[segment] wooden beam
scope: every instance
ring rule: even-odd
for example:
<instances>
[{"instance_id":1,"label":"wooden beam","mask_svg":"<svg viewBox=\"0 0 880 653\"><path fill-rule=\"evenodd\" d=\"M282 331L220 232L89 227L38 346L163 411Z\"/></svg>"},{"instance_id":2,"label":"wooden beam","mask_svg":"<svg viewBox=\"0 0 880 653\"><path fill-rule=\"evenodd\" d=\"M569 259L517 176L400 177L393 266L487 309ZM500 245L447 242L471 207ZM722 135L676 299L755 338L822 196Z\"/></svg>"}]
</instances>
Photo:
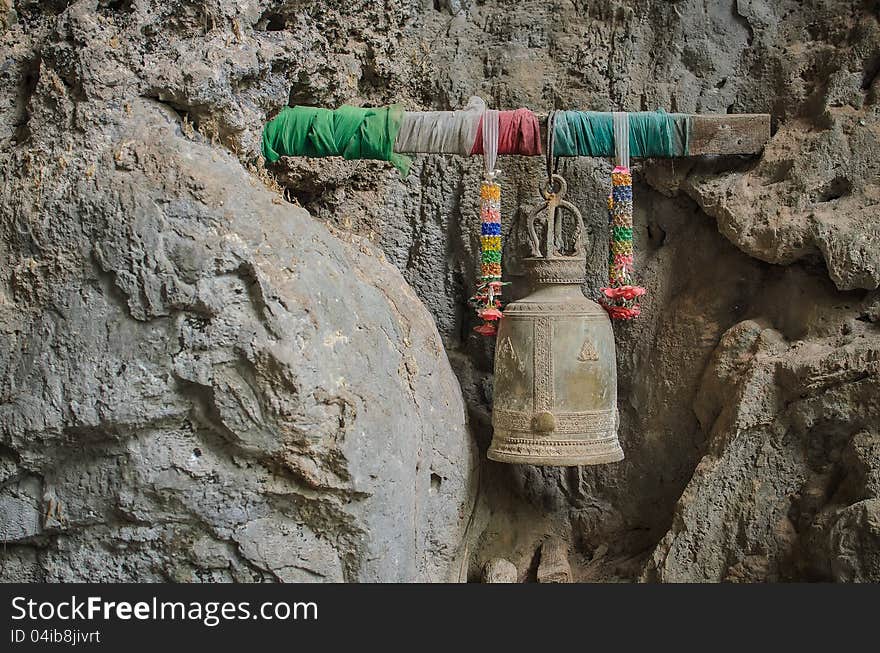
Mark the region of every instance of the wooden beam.
<instances>
[{"instance_id":1,"label":"wooden beam","mask_svg":"<svg viewBox=\"0 0 880 653\"><path fill-rule=\"evenodd\" d=\"M759 154L770 138L770 114L694 114L693 119L690 146L690 156L713 155ZM543 143L546 143L546 114L538 114ZM415 154L421 152L400 152L408 154Z\"/></svg>"},{"instance_id":2,"label":"wooden beam","mask_svg":"<svg viewBox=\"0 0 880 653\"><path fill-rule=\"evenodd\" d=\"M695 156L711 154L750 154L759 153L770 138L770 114L737 114L703 115L694 115L690 145L690 155Z\"/></svg>"}]
</instances>

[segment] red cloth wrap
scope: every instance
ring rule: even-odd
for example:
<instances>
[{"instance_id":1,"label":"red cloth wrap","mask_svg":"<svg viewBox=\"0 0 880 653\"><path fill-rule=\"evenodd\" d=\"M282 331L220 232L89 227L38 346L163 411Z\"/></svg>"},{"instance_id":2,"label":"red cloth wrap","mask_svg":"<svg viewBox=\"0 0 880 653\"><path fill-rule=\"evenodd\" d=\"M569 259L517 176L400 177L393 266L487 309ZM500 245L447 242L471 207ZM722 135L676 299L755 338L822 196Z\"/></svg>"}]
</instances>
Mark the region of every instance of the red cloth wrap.
<instances>
[{"instance_id":1,"label":"red cloth wrap","mask_svg":"<svg viewBox=\"0 0 880 653\"><path fill-rule=\"evenodd\" d=\"M539 122L532 110L521 108L516 110L499 112L499 133L498 154L531 155L537 155L542 154ZM483 154L483 139L482 134L483 120L481 116L476 134L475 141L470 155Z\"/></svg>"}]
</instances>

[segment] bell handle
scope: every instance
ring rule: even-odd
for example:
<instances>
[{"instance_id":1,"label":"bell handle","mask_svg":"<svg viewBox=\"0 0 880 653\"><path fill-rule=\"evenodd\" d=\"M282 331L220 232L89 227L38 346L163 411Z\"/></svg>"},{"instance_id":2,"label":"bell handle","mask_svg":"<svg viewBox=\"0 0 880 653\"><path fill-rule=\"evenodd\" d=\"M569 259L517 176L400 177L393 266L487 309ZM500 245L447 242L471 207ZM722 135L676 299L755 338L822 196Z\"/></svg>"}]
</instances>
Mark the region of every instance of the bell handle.
<instances>
[{"instance_id":1,"label":"bell handle","mask_svg":"<svg viewBox=\"0 0 880 653\"><path fill-rule=\"evenodd\" d=\"M587 240L585 224L581 213L577 207L566 200L562 200L558 203L560 207L568 210L576 216L577 220L575 225L577 230L575 244L575 250L582 248L585 252L587 243L586 238ZM558 223L562 222L560 219ZM559 238L561 241L561 236Z\"/></svg>"},{"instance_id":2,"label":"bell handle","mask_svg":"<svg viewBox=\"0 0 880 653\"><path fill-rule=\"evenodd\" d=\"M527 221L527 227L529 238L529 243L531 250L531 255L538 258L542 257L540 250L540 242L537 235L535 225L535 220L540 213L547 208L549 202L545 202L532 211Z\"/></svg>"},{"instance_id":3,"label":"bell handle","mask_svg":"<svg viewBox=\"0 0 880 653\"><path fill-rule=\"evenodd\" d=\"M553 174L546 188L542 188L540 192L545 201L531 212L527 221L527 226L531 256L539 258L553 258L556 253L556 243L562 243L563 210L567 210L574 214L576 222L575 250L584 250L586 238L586 230L582 215L575 205L563 198L568 188L567 182L561 175ZM539 214L547 210L547 223L546 254L541 254L541 244L536 229L535 222Z\"/></svg>"}]
</instances>

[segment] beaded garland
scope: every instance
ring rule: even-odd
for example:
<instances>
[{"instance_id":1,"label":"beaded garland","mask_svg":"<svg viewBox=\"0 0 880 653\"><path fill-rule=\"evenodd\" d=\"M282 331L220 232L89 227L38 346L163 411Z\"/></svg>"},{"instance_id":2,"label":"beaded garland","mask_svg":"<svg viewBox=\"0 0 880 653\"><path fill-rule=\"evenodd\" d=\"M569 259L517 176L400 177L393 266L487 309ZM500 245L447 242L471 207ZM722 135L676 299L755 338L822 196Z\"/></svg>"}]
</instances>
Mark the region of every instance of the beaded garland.
<instances>
[{"instance_id":1,"label":"beaded garland","mask_svg":"<svg viewBox=\"0 0 880 653\"><path fill-rule=\"evenodd\" d=\"M636 317L642 312L637 299L647 292L643 287L632 285L632 277L634 260L633 243L633 209L632 176L628 167L616 166L612 172L612 192L608 199L610 233L609 256L609 286L601 289L602 295L600 302L612 319L628 320Z\"/></svg>"},{"instance_id":2,"label":"beaded garland","mask_svg":"<svg viewBox=\"0 0 880 653\"><path fill-rule=\"evenodd\" d=\"M492 174L483 181L480 189L481 241L481 277L475 294L471 299L471 305L477 309L478 315L484 323L473 329L483 335L492 336L497 333L496 322L502 317L501 308L502 281L501 258L501 235L500 186Z\"/></svg>"}]
</instances>

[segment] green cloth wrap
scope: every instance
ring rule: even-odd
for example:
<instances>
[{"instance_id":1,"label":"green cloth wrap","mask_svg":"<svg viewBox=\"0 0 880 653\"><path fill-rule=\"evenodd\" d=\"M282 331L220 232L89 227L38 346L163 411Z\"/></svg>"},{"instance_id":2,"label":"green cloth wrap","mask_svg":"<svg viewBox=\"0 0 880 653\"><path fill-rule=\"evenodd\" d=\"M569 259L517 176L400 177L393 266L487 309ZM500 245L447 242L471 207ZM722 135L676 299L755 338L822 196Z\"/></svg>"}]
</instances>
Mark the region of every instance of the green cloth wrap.
<instances>
[{"instance_id":1,"label":"green cloth wrap","mask_svg":"<svg viewBox=\"0 0 880 653\"><path fill-rule=\"evenodd\" d=\"M346 159L372 159L390 161L403 177L407 176L411 162L410 158L393 152L393 147L403 116L403 109L398 104L380 108L362 108L344 105L335 110L304 106L286 107L272 120L265 125L262 136L262 154L271 163L283 156L327 157L340 155Z\"/></svg>"},{"instance_id":2,"label":"green cloth wrap","mask_svg":"<svg viewBox=\"0 0 880 653\"><path fill-rule=\"evenodd\" d=\"M589 156L594 157L609 156L614 153L613 124L611 113L587 111L558 111L555 116L553 155L559 156Z\"/></svg>"},{"instance_id":3,"label":"green cloth wrap","mask_svg":"<svg viewBox=\"0 0 880 653\"><path fill-rule=\"evenodd\" d=\"M664 157L687 156L689 152L689 144L693 118L689 114L669 113L659 110L654 112L642 112L628 113L631 157ZM609 112L575 111L561 111L556 114L554 132L554 155L559 156L582 156L601 157L614 155L613 114Z\"/></svg>"}]
</instances>

